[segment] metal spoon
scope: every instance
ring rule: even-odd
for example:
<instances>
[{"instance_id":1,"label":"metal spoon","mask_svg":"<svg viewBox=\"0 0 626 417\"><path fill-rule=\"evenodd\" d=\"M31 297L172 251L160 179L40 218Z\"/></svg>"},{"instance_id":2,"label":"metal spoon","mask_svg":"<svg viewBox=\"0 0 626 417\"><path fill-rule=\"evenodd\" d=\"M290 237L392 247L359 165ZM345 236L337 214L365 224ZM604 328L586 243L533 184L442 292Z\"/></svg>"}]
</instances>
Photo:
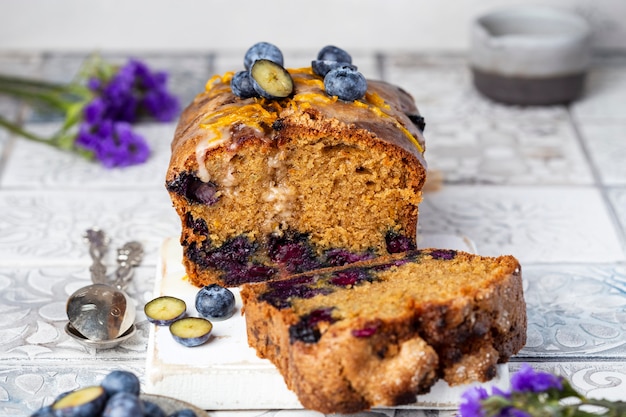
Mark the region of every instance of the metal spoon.
<instances>
[{"instance_id":1,"label":"metal spoon","mask_svg":"<svg viewBox=\"0 0 626 417\"><path fill-rule=\"evenodd\" d=\"M79 289L69 297L66 307L67 315L73 328L88 339L95 341L108 341L118 338L130 329L135 319L135 304L133 300L124 290L132 278L133 272L132 267L138 265L143 255L143 250L138 242L130 242L118 251L118 262L119 266L114 280L109 279L106 274L102 274L102 258L104 251L103 244L108 241L100 231L89 229L85 235L90 244L90 253L94 262L91 268L93 284Z\"/></svg>"}]
</instances>

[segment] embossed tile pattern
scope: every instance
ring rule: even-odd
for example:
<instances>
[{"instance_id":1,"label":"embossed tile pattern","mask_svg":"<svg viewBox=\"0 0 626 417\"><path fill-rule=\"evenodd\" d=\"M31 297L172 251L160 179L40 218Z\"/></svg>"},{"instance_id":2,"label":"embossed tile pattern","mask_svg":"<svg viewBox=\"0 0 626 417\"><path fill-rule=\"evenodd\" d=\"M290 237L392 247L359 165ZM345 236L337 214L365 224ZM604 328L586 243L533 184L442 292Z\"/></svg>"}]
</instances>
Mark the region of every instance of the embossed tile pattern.
<instances>
[{"instance_id":1,"label":"embossed tile pattern","mask_svg":"<svg viewBox=\"0 0 626 417\"><path fill-rule=\"evenodd\" d=\"M173 209L168 195L164 190L152 189L140 193L135 190L127 191L92 190L82 191L57 191L43 190L7 191L0 194L0 212L4 213L0 221L0 266L17 265L87 265L89 257L81 237L86 229L96 227L106 231L117 244L136 239L145 246L144 264L156 265L159 247L164 237L180 235L180 222Z\"/></svg>"},{"instance_id":2,"label":"embossed tile pattern","mask_svg":"<svg viewBox=\"0 0 626 417\"><path fill-rule=\"evenodd\" d=\"M529 122L528 118L514 118L505 120L481 115L477 115L470 119L461 119L455 122L437 122L428 124L425 132L427 136L427 158L429 169L441 172L445 182L451 184L471 183L488 184L518 184L565 185L570 184L593 185L594 179L587 163L580 144L571 125L566 118L556 118L552 120L537 119Z\"/></svg>"},{"instance_id":3,"label":"embossed tile pattern","mask_svg":"<svg viewBox=\"0 0 626 417\"><path fill-rule=\"evenodd\" d=\"M597 189L588 187L514 187L458 186L443 186L441 191L426 193L420 208L420 231L429 234L443 233L464 235L474 240L480 252L485 255L494 256L504 253L514 254L522 263L585 262L624 262L624 252L603 198Z\"/></svg>"},{"instance_id":4,"label":"embossed tile pattern","mask_svg":"<svg viewBox=\"0 0 626 417\"><path fill-rule=\"evenodd\" d=\"M600 266L544 265L523 265L523 273L529 323L527 344L518 356L532 360L549 357L622 358L626 356L626 269L623 265Z\"/></svg>"},{"instance_id":5,"label":"embossed tile pattern","mask_svg":"<svg viewBox=\"0 0 626 417\"><path fill-rule=\"evenodd\" d=\"M522 263L529 322L527 345L509 365L514 373L525 360L536 368L559 373L585 394L618 399L626 389L626 255L626 173L623 162L626 91L626 60L600 60L591 71L584 98L571 106L535 107L504 106L486 99L474 90L464 55L379 54L354 52L354 62L369 78L383 78L411 92L425 118L430 172L442 174L439 190L427 192L420 208L420 233L458 234L471 238L482 255L515 254ZM149 326L140 307L150 299L160 244L165 237L179 235L180 225L163 185L175 123L139 125L136 129L149 141L154 153L146 165L111 171L72 155L0 133L0 416L26 415L65 391L98 382L112 368L130 369L143 378ZM91 226L99 226L111 236L113 248L129 240L139 240L147 251L129 291L137 301L137 336L115 349L97 352L78 344L64 333L66 298L76 289L89 283L90 258L81 233ZM172 87L184 105L194 98L211 75L242 67L243 50L225 53L183 54L137 53L154 68L169 70ZM82 62L86 53L42 54L0 53L0 72L67 82ZM58 118L33 112L13 100L0 99L0 111L7 118L28 120L26 127L45 136L58 129ZM213 417L272 416L321 416L315 412L286 410L212 411ZM453 411L376 410L357 414L362 417L453 417ZM287 67L307 66L318 51L284 51ZM106 60L123 64L129 56L107 53ZM112 254L105 261L111 269L116 265Z\"/></svg>"},{"instance_id":6,"label":"embossed tile pattern","mask_svg":"<svg viewBox=\"0 0 626 417\"><path fill-rule=\"evenodd\" d=\"M67 335L64 330L67 321L65 300L76 290L92 283L86 267L24 267L14 268L0 267L0 346L0 361L16 361L20 360L39 361L65 361L69 360L88 361L96 357L105 361L116 361L121 356L130 361L144 358L149 330L149 325L143 312L143 304L152 298L154 271L154 266L137 267L133 280L127 290L128 294L136 301L136 320L137 334L115 349L97 350L80 344ZM109 265L109 274L113 273L115 265Z\"/></svg>"},{"instance_id":7,"label":"embossed tile pattern","mask_svg":"<svg viewBox=\"0 0 626 417\"><path fill-rule=\"evenodd\" d=\"M166 124L139 124L134 130L145 138L151 149L151 155L146 163L121 169L108 169L73 154L21 139L16 140L12 155L7 164L6 173L0 179L0 185L8 189L41 188L49 189L58 188L74 188L89 189L104 188L116 190L127 189L164 190L165 172L169 162L170 148L176 123ZM59 127L56 123L30 123L25 125L26 130L44 137L51 137Z\"/></svg>"}]
</instances>

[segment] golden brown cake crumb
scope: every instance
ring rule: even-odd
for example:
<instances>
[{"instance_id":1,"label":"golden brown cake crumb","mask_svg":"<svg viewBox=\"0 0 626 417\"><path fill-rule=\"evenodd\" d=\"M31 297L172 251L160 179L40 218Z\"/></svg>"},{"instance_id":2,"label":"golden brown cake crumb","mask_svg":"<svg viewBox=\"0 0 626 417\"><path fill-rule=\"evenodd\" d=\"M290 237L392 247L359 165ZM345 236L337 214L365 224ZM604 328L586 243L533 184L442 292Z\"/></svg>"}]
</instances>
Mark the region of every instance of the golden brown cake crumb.
<instances>
[{"instance_id":1,"label":"golden brown cake crumb","mask_svg":"<svg viewBox=\"0 0 626 417\"><path fill-rule=\"evenodd\" d=\"M350 413L376 406L393 406L414 402L418 394L427 392L439 377L452 385L492 379L496 374L496 364L505 362L524 346L526 335L526 314L520 267L516 259L511 256L492 258L449 250L427 249L409 253L404 257L383 258L328 270L302 274L280 281L244 285L242 289L249 344L256 349L259 356L271 360L282 373L289 388L295 392L305 407L328 413L335 412Z\"/></svg>"},{"instance_id":2,"label":"golden brown cake crumb","mask_svg":"<svg viewBox=\"0 0 626 417\"><path fill-rule=\"evenodd\" d=\"M346 102L325 94L321 78L308 69L290 70L295 84L294 94L285 99L237 98L228 87L232 73L210 80L204 93L200 94L182 115L172 145L172 156L166 179L167 187L182 224L181 242L184 252L184 264L192 283L199 286L215 283L232 286L247 282L263 281L316 268L339 265L414 248L421 191L425 181L424 142L421 132L409 118L419 114L410 96L401 89L383 82L369 81L367 92L362 99Z\"/></svg>"}]
</instances>

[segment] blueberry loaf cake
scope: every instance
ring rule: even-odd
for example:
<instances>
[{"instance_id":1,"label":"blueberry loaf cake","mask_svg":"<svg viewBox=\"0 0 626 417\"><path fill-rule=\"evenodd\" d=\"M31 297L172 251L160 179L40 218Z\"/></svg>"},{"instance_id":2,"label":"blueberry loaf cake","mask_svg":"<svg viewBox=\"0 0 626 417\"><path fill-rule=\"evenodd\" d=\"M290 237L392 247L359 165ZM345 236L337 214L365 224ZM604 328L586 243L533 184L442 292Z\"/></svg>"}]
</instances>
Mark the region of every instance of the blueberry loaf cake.
<instances>
[{"instance_id":1,"label":"blueberry loaf cake","mask_svg":"<svg viewBox=\"0 0 626 417\"><path fill-rule=\"evenodd\" d=\"M166 185L182 224L183 261L190 281L198 286L214 283L229 286L269 280L318 268L342 265L415 248L418 208L426 173L424 157L423 120L409 94L386 82L365 80L352 63L350 57L337 48L325 48L310 67L288 70L282 67L282 53L261 42L246 53L245 70L214 77L207 82L206 88L184 111L175 132Z\"/></svg>"},{"instance_id":2,"label":"blueberry loaf cake","mask_svg":"<svg viewBox=\"0 0 626 417\"><path fill-rule=\"evenodd\" d=\"M270 282L244 284L241 289L249 343L260 357L270 359L282 374L289 388L295 392L304 407L326 413L350 413L376 406L394 406L415 402L416 395L427 392L438 379L444 379L450 386L492 379L496 373L496 364L505 362L525 344L527 321L520 266L513 256L486 257L450 250L422 249L406 253L324 270L313 271Z\"/></svg>"}]
</instances>

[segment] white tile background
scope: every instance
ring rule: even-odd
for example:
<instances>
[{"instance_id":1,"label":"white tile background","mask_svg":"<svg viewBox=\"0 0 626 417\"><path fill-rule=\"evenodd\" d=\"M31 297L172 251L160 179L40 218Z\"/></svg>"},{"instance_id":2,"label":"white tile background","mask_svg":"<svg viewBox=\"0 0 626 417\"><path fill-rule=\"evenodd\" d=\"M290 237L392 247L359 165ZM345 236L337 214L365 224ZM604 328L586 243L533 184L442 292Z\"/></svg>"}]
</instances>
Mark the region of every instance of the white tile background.
<instances>
[{"instance_id":1,"label":"white tile background","mask_svg":"<svg viewBox=\"0 0 626 417\"><path fill-rule=\"evenodd\" d=\"M1 0L0 5L0 49L56 50L60 51L92 49L126 51L146 50L171 51L242 50L261 39L276 43L286 50L315 49L329 43L338 44L352 50L457 51L466 49L469 23L478 15L497 8L517 4L539 4L571 10L585 17L594 29L594 45L602 49L626 49L626 3L621 0L464 0L318 0L314 2L283 0L256 1L252 0L219 1L215 0L31 0L27 1Z\"/></svg>"}]
</instances>

